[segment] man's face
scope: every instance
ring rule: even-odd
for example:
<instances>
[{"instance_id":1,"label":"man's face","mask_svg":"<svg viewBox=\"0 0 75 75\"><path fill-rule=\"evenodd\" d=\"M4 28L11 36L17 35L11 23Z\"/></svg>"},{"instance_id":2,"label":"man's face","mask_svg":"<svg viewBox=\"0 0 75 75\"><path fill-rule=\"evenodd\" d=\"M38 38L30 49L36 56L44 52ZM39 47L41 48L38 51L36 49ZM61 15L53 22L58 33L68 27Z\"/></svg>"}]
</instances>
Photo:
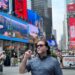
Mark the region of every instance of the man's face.
<instances>
[{"instance_id":1,"label":"man's face","mask_svg":"<svg viewBox=\"0 0 75 75\"><path fill-rule=\"evenodd\" d=\"M42 54L47 52L47 47L45 45L44 41L39 41L37 44L37 53L41 55Z\"/></svg>"}]
</instances>

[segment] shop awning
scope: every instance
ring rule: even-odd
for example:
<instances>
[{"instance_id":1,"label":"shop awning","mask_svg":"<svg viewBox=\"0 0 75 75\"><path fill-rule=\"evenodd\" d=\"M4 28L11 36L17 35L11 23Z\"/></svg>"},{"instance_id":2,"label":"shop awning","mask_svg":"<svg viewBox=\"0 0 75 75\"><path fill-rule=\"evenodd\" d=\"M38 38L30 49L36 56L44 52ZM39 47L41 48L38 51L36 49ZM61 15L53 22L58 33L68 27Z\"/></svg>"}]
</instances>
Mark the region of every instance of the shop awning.
<instances>
[{"instance_id":1,"label":"shop awning","mask_svg":"<svg viewBox=\"0 0 75 75\"><path fill-rule=\"evenodd\" d=\"M0 39L5 40L15 41L18 42L29 43L29 39L27 39L15 38L6 36L0 35Z\"/></svg>"}]
</instances>

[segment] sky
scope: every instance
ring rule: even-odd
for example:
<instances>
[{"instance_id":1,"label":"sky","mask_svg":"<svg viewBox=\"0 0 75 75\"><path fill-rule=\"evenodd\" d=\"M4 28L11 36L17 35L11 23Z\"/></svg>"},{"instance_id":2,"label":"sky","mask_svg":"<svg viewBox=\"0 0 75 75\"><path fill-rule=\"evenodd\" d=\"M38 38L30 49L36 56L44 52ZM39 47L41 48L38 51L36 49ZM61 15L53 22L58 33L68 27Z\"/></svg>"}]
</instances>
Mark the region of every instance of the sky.
<instances>
[{"instance_id":1,"label":"sky","mask_svg":"<svg viewBox=\"0 0 75 75\"><path fill-rule=\"evenodd\" d=\"M61 36L63 33L63 24L65 11L65 0L52 0L52 14L53 18L52 16L53 25L53 29L56 29L57 33L57 43L59 43L60 38L61 40Z\"/></svg>"}]
</instances>

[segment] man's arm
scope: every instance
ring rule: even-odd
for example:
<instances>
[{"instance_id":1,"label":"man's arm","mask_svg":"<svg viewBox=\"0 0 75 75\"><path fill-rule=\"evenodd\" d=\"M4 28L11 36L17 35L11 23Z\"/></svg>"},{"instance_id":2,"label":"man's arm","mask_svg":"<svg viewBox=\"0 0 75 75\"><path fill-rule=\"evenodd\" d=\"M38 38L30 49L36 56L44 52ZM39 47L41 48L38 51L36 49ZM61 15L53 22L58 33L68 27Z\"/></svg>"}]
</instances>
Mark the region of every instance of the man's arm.
<instances>
[{"instance_id":1,"label":"man's arm","mask_svg":"<svg viewBox=\"0 0 75 75\"><path fill-rule=\"evenodd\" d=\"M26 52L25 53L24 57L20 65L19 69L19 73L25 73L27 69L26 68L27 61L31 56L32 52L30 50Z\"/></svg>"}]
</instances>

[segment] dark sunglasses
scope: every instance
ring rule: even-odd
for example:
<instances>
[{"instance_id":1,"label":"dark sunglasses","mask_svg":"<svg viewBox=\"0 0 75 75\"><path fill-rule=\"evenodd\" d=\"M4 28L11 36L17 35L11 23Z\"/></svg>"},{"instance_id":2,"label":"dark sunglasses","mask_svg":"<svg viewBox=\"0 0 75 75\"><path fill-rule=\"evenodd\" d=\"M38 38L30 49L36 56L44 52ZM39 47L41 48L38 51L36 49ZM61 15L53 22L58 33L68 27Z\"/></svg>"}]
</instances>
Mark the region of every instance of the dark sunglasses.
<instances>
[{"instance_id":1,"label":"dark sunglasses","mask_svg":"<svg viewBox=\"0 0 75 75\"><path fill-rule=\"evenodd\" d=\"M43 44L38 45L35 47L39 48L37 47L42 47L46 45Z\"/></svg>"}]
</instances>

